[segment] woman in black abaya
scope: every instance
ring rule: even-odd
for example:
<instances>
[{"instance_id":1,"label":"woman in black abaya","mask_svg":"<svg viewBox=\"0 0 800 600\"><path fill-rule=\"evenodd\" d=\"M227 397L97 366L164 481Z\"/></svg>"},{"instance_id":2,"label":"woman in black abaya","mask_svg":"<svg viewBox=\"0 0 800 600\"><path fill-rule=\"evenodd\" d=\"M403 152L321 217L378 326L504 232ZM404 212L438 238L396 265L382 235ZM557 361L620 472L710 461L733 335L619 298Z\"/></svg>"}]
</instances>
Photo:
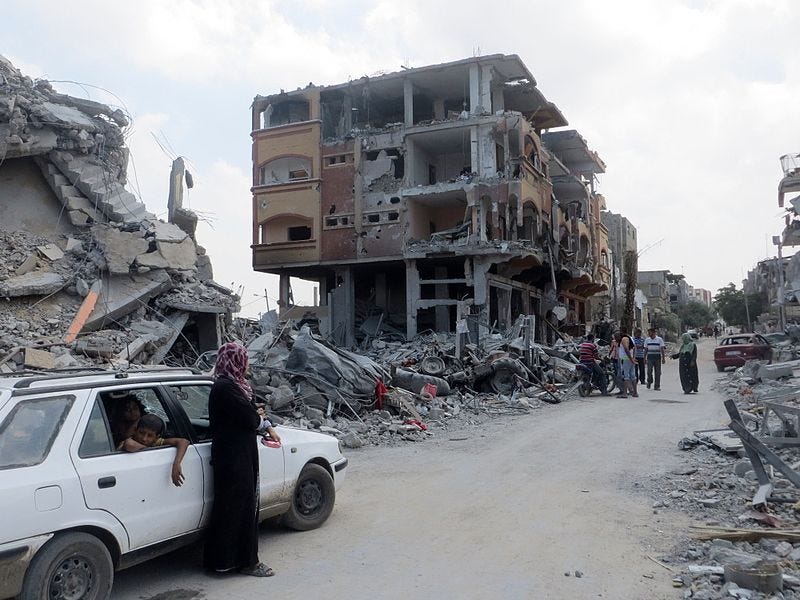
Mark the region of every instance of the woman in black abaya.
<instances>
[{"instance_id":1,"label":"woman in black abaya","mask_svg":"<svg viewBox=\"0 0 800 600\"><path fill-rule=\"evenodd\" d=\"M215 379L209 397L209 415L212 439L211 453L214 483L214 502L205 541L204 562L206 568L219 573L235 572L262 577L274 576L274 570L258 560L258 450L256 434L266 432L278 442L279 437L271 425L255 407L252 401L252 391L245 378L248 365L247 349L236 343L227 343L219 349L214 373Z\"/></svg>"}]
</instances>

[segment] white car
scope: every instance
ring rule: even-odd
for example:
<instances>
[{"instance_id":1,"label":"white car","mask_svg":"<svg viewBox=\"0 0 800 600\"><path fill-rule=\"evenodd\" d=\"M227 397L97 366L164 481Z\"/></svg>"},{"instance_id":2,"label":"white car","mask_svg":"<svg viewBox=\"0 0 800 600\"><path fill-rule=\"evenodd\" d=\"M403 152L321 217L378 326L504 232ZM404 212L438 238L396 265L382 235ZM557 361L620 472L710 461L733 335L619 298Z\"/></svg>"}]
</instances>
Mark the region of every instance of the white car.
<instances>
[{"instance_id":1,"label":"white car","mask_svg":"<svg viewBox=\"0 0 800 600\"><path fill-rule=\"evenodd\" d=\"M209 518L213 493L207 400L212 380L189 370L151 370L122 372L43 373L0 377L0 599L17 596L25 600L96 600L110 597L114 572L199 539ZM280 516L287 526L302 530L319 527L330 515L348 463L336 438L319 433L278 426L282 444L258 444L260 473L260 520ZM137 397L147 412L159 415L166 423L165 437L184 437L191 442L182 464L185 483L179 487L170 482L171 466L176 450L166 445L132 453L116 451L109 416L115 410L114 399L124 390Z\"/></svg>"}]
</instances>

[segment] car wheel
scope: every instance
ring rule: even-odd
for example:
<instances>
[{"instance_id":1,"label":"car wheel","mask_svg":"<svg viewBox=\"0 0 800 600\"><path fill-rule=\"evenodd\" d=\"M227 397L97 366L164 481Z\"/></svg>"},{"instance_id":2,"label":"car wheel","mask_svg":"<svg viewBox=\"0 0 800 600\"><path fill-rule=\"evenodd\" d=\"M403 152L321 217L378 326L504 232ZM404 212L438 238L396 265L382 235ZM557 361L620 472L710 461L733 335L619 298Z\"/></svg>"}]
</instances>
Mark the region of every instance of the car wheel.
<instances>
[{"instance_id":1,"label":"car wheel","mask_svg":"<svg viewBox=\"0 0 800 600\"><path fill-rule=\"evenodd\" d=\"M111 557L107 548L100 540L90 534L74 532L70 533L58 534L44 545L34 557L26 573L20 600L105 600L109 598L113 582L114 569Z\"/></svg>"},{"instance_id":2,"label":"car wheel","mask_svg":"<svg viewBox=\"0 0 800 600\"><path fill-rule=\"evenodd\" d=\"M718 372L724 372L725 368L724 366L720 365L716 365Z\"/></svg>"},{"instance_id":3,"label":"car wheel","mask_svg":"<svg viewBox=\"0 0 800 600\"><path fill-rule=\"evenodd\" d=\"M283 523L292 529L304 531L319 527L325 522L331 513L335 502L335 487L331 476L326 469L317 464L309 463L304 466L296 483L289 510L284 516Z\"/></svg>"}]
</instances>

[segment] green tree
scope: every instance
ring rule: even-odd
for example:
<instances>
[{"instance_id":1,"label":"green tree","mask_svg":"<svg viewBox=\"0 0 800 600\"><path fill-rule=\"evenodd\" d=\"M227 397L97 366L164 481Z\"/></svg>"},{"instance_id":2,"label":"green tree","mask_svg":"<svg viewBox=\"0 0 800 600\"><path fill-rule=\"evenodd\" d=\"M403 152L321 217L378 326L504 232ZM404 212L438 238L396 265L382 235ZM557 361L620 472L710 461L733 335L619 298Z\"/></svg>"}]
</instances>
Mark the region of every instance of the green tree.
<instances>
[{"instance_id":1,"label":"green tree","mask_svg":"<svg viewBox=\"0 0 800 600\"><path fill-rule=\"evenodd\" d=\"M702 302L691 301L686 304L678 307L676 312L681 319L685 327L692 328L704 327L710 323L714 318L713 311Z\"/></svg>"},{"instance_id":2,"label":"green tree","mask_svg":"<svg viewBox=\"0 0 800 600\"><path fill-rule=\"evenodd\" d=\"M717 312L728 324L749 328L748 313L751 321L758 315L768 310L768 302L765 293L757 293L745 294L743 290L737 290L734 283L730 283L726 286L719 289L714 301Z\"/></svg>"}]
</instances>

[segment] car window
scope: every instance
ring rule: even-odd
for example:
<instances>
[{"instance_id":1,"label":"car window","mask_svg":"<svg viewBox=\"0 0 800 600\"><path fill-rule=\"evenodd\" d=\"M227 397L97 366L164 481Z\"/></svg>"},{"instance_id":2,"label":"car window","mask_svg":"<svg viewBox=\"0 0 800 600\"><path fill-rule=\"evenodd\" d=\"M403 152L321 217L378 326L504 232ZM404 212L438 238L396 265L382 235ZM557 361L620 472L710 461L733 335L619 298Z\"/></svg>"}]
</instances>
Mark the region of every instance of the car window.
<instances>
[{"instance_id":1,"label":"car window","mask_svg":"<svg viewBox=\"0 0 800 600\"><path fill-rule=\"evenodd\" d=\"M79 457L84 458L109 454L114 450L111 434L102 403L98 399L93 406L89 421L79 448Z\"/></svg>"},{"instance_id":2,"label":"car window","mask_svg":"<svg viewBox=\"0 0 800 600\"><path fill-rule=\"evenodd\" d=\"M206 441L211 439L208 412L208 398L211 387L208 385L198 385L168 385L167 388L184 410L191 424L195 437L196 441Z\"/></svg>"},{"instance_id":3,"label":"car window","mask_svg":"<svg viewBox=\"0 0 800 600\"><path fill-rule=\"evenodd\" d=\"M38 465L44 460L56 438L74 400L74 395L25 400L16 405L0 426L0 469L5 469Z\"/></svg>"},{"instance_id":4,"label":"car window","mask_svg":"<svg viewBox=\"0 0 800 600\"><path fill-rule=\"evenodd\" d=\"M112 438L110 451L114 451L123 440L133 435L138 418L145 414L153 414L159 417L164 423L164 430L162 434L164 438L180 436L177 425L158 392L154 387L102 391L98 393L84 437L92 435L102 439L100 419L105 415ZM87 452L91 448L99 451L103 442L96 439L95 441L86 441ZM90 452L88 456L96 456L95 452Z\"/></svg>"}]
</instances>

